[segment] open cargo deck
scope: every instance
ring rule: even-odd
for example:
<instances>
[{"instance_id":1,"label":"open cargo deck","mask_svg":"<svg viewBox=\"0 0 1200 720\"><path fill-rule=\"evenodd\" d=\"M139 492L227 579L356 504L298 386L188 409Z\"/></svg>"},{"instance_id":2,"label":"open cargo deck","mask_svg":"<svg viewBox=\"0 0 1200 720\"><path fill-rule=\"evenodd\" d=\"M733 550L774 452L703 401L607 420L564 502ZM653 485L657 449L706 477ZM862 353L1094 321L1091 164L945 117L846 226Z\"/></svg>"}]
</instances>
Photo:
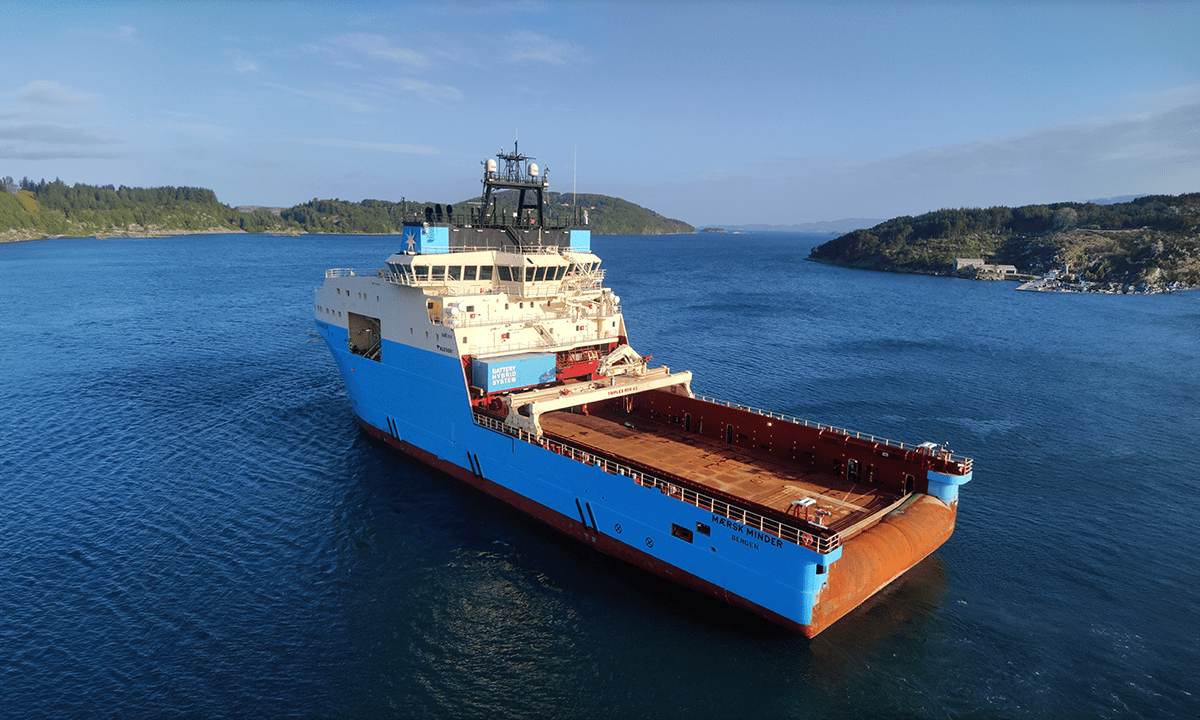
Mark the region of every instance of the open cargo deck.
<instances>
[{"instance_id":1,"label":"open cargo deck","mask_svg":"<svg viewBox=\"0 0 1200 720\"><path fill-rule=\"evenodd\" d=\"M629 416L618 409L599 409L586 415L568 411L549 412L539 418L544 431L552 439L665 475L683 478L757 506L792 515L797 526L820 535L836 533L844 541L898 504L904 497L871 484L855 483L833 473L802 469L801 463L777 458L766 452L730 444L689 431L678 425ZM795 503L808 498L814 501L806 507Z\"/></svg>"}]
</instances>

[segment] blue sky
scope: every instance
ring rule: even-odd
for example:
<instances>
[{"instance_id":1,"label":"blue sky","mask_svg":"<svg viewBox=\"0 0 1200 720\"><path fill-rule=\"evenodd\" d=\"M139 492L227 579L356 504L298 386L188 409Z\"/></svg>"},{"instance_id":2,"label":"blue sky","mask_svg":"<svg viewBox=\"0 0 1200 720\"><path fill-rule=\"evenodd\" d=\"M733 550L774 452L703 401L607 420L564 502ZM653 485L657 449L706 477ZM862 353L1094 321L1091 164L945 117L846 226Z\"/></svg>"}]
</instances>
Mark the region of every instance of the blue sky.
<instances>
[{"instance_id":1,"label":"blue sky","mask_svg":"<svg viewBox=\"0 0 1200 720\"><path fill-rule=\"evenodd\" d=\"M0 3L0 176L133 186L186 185L212 188L225 204L292 205L315 198L458 201L479 193L480 162L520 138L521 149L550 170L551 189L615 195L695 225L810 222L851 217L886 218L944 208L1086 200L1130 194L1200 192L1200 3L1140 2L974 3L868 2L730 3L711 2L313 3Z\"/></svg>"}]
</instances>

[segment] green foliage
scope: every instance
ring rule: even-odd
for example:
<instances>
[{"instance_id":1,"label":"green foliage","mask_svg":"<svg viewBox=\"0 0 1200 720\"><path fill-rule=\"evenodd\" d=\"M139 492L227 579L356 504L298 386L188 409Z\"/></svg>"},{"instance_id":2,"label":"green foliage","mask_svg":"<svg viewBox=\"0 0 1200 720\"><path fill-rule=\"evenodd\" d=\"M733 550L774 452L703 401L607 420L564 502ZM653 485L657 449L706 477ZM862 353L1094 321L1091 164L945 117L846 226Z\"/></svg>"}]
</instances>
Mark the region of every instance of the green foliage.
<instances>
[{"instance_id":1,"label":"green foliage","mask_svg":"<svg viewBox=\"0 0 1200 720\"><path fill-rule=\"evenodd\" d=\"M423 205L415 202L397 203L380 200L364 200L360 203L337 200L320 200L315 198L310 202L283 210L280 215L281 219L293 222L309 233L386 234L401 232L404 220L416 219L414 213Z\"/></svg>"},{"instance_id":2,"label":"green foliage","mask_svg":"<svg viewBox=\"0 0 1200 720\"><path fill-rule=\"evenodd\" d=\"M179 234L205 232L390 234L402 232L403 221L423 219L429 203L399 203L370 199L357 202L318 199L275 212L265 208L243 211L221 204L212 190L190 187L136 188L77 184L69 186L60 180L34 182L23 178L18 196L0 190L0 240L64 235L68 236L152 234ZM693 227L617 198L590 194L576 196L548 192L546 208L549 223L571 224L587 210L591 229L597 234L648 234L694 232ZM512 212L516 203L515 192L498 194L498 212ZM469 203L459 203L454 212L456 220L466 221ZM4 186L18 187L10 178L2 178Z\"/></svg>"},{"instance_id":3,"label":"green foliage","mask_svg":"<svg viewBox=\"0 0 1200 720\"><path fill-rule=\"evenodd\" d=\"M695 232L695 228L684 222L667 218L657 213L622 199L598 194L579 194L548 192L545 199L545 210L549 222L562 225L582 224L586 210L589 229L596 235L644 235L686 233ZM498 213L512 213L516 208L518 193L514 191L506 191L495 194ZM462 204L482 202L481 196Z\"/></svg>"},{"instance_id":4,"label":"green foliage","mask_svg":"<svg viewBox=\"0 0 1200 720\"><path fill-rule=\"evenodd\" d=\"M424 219L427 208L433 212L436 204L414 202L396 203L379 200L366 200L358 203L336 200L314 200L282 211L281 218L295 223L308 232L387 234L402 232L403 222ZM544 209L547 223L558 225L582 224L586 209L590 228L594 234L654 234L695 232L693 227L677 220L672 220L622 199L593 194L579 194L573 200L570 194L547 192ZM481 196L454 204L441 205L442 217L446 219L451 211L456 222L469 222L470 212L482 202ZM513 191L503 191L495 195L494 217L499 221L515 212L519 195Z\"/></svg>"},{"instance_id":5,"label":"green foliage","mask_svg":"<svg viewBox=\"0 0 1200 720\"><path fill-rule=\"evenodd\" d=\"M994 263L1015 265L1020 272L1037 273L1065 263L1087 279L1099 282L1177 281L1195 284L1200 277L1200 193L1175 196L1149 196L1118 204L1070 203L977 209L945 209L915 217L899 217L837 238L813 249L809 259L841 265L882 270L944 274L952 271L955 258L981 258Z\"/></svg>"},{"instance_id":6,"label":"green foliage","mask_svg":"<svg viewBox=\"0 0 1200 720\"><path fill-rule=\"evenodd\" d=\"M266 211L243 213L220 203L213 191L203 188L179 187L136 188L77 184L69 186L60 180L33 182L26 178L21 181L18 196L0 192L0 239L24 239L49 236L129 235L243 231L250 232L273 232L295 230L295 226Z\"/></svg>"}]
</instances>

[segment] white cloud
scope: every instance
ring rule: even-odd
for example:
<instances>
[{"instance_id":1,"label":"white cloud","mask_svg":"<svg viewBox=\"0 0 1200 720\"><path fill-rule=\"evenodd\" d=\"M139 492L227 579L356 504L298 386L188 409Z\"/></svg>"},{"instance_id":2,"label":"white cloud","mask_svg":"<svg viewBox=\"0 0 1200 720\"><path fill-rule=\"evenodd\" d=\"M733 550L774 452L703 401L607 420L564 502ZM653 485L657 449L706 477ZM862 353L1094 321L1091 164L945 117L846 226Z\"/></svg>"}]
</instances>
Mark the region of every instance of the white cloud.
<instances>
[{"instance_id":1,"label":"white cloud","mask_svg":"<svg viewBox=\"0 0 1200 720\"><path fill-rule=\"evenodd\" d=\"M99 96L74 90L52 80L38 80L23 87L17 93L18 99L26 102L44 105L82 105L92 103L98 100Z\"/></svg>"},{"instance_id":2,"label":"white cloud","mask_svg":"<svg viewBox=\"0 0 1200 720\"><path fill-rule=\"evenodd\" d=\"M118 159L124 157L121 153L85 151L72 148L34 149L23 149L11 146L0 146L0 159L39 160L86 159Z\"/></svg>"},{"instance_id":3,"label":"white cloud","mask_svg":"<svg viewBox=\"0 0 1200 720\"><path fill-rule=\"evenodd\" d=\"M397 64L409 70L417 70L425 68L429 63L428 57L421 52L393 44L388 38L380 34L366 33L351 33L338 36L321 43L315 43L304 46L304 50L335 64L354 67L361 67L363 61L383 62Z\"/></svg>"},{"instance_id":4,"label":"white cloud","mask_svg":"<svg viewBox=\"0 0 1200 720\"><path fill-rule=\"evenodd\" d=\"M230 58L236 71L242 73L251 73L258 72L260 68L254 60L244 52L239 50L226 51L226 56Z\"/></svg>"},{"instance_id":5,"label":"white cloud","mask_svg":"<svg viewBox=\"0 0 1200 720\"><path fill-rule=\"evenodd\" d=\"M47 123L29 123L18 125L0 125L0 139L18 140L35 142L77 144L103 144L113 142L113 138L101 132L87 128L59 125Z\"/></svg>"},{"instance_id":6,"label":"white cloud","mask_svg":"<svg viewBox=\"0 0 1200 720\"><path fill-rule=\"evenodd\" d=\"M780 224L858 217L882 218L933 211L941 208L1005 206L1075 201L1132 194L1175 194L1200 192L1200 101L1153 112L1045 127L1024 133L949 146L924 148L904 155L865 162L826 157L793 158L734 168L699 168L689 177L665 178L663 189L646 189L658 210L704 222L745 222L745 207L786 208L791 217L778 214L755 221ZM722 207L728 215L716 217Z\"/></svg>"},{"instance_id":7,"label":"white cloud","mask_svg":"<svg viewBox=\"0 0 1200 720\"><path fill-rule=\"evenodd\" d=\"M237 137L237 133L233 128L205 123L187 122L189 123L169 123L163 126L167 129L172 130L182 135L213 140L229 140Z\"/></svg>"},{"instance_id":8,"label":"white cloud","mask_svg":"<svg viewBox=\"0 0 1200 720\"><path fill-rule=\"evenodd\" d=\"M583 47L571 41L553 39L547 36L527 31L517 31L508 34L503 45L508 48L507 59L511 62L541 62L560 65L564 65L584 57Z\"/></svg>"},{"instance_id":9,"label":"white cloud","mask_svg":"<svg viewBox=\"0 0 1200 720\"><path fill-rule=\"evenodd\" d=\"M340 89L314 88L305 88L293 87L276 83L266 83L265 86L323 103L330 104L350 112L366 113L373 112L378 109L370 97L365 97L371 93L354 95Z\"/></svg>"},{"instance_id":10,"label":"white cloud","mask_svg":"<svg viewBox=\"0 0 1200 720\"><path fill-rule=\"evenodd\" d=\"M461 100L461 92L456 88L446 85L441 85L417 80L405 79L394 81L393 84L405 91L416 93L423 99L430 102L435 102L441 100Z\"/></svg>"},{"instance_id":11,"label":"white cloud","mask_svg":"<svg viewBox=\"0 0 1200 720\"><path fill-rule=\"evenodd\" d=\"M305 144L318 146L333 147L342 147L355 149L408 154L431 155L440 154L436 148L425 146L392 143L378 143L330 138L305 138L298 141Z\"/></svg>"}]
</instances>

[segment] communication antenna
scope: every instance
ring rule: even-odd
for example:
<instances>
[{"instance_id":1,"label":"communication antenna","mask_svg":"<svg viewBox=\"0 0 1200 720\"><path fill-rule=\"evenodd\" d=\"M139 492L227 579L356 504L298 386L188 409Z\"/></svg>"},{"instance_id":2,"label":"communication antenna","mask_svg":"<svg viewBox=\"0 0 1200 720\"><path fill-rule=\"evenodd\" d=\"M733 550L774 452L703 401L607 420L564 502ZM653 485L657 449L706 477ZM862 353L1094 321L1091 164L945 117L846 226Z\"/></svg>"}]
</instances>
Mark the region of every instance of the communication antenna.
<instances>
[{"instance_id":1,"label":"communication antenna","mask_svg":"<svg viewBox=\"0 0 1200 720\"><path fill-rule=\"evenodd\" d=\"M573 167L573 177L572 200L572 222L578 224L578 220L576 212L576 200L577 178L577 142L574 146Z\"/></svg>"}]
</instances>

